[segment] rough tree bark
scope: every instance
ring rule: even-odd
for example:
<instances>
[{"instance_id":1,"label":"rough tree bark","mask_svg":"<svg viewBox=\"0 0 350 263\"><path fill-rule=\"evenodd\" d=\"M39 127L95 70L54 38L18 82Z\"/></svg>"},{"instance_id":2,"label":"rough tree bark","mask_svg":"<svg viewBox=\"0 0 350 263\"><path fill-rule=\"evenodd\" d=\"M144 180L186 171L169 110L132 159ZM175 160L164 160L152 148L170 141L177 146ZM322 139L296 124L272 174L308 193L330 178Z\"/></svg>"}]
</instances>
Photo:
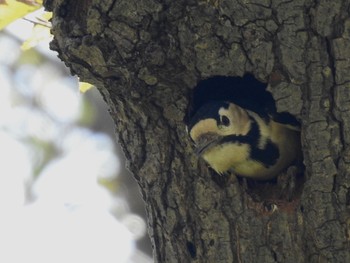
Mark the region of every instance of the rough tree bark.
<instances>
[{"instance_id":1,"label":"rough tree bark","mask_svg":"<svg viewBox=\"0 0 350 263\"><path fill-rule=\"evenodd\" d=\"M150 235L154 246L154 259L158 262L350 262L350 59L350 5L348 0L297 0L293 1L271 0L102 0L47 0L45 6L54 13L52 31L55 37L51 46L74 74L98 87L110 107L110 112L116 124L116 131L128 161L128 165L140 186L146 205ZM199 80L216 75L241 76L249 71L262 81L272 80L275 84L270 88L279 111L289 111L302 122L302 140L305 169L305 180L300 197L288 202L281 200L254 200L244 189L232 174L219 186L205 167L195 156L185 129L184 119L193 88Z\"/></svg>"}]
</instances>

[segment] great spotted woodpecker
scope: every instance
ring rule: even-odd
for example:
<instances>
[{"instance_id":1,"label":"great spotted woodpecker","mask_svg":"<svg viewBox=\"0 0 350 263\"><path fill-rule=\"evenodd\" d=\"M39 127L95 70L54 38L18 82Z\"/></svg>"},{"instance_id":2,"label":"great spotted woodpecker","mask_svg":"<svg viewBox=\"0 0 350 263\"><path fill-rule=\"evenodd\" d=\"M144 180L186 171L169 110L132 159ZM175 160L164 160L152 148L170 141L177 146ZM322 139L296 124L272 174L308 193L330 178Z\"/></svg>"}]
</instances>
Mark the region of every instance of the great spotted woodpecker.
<instances>
[{"instance_id":1,"label":"great spotted woodpecker","mask_svg":"<svg viewBox=\"0 0 350 263\"><path fill-rule=\"evenodd\" d=\"M197 154L203 158L217 173L222 174L231 171L241 176L252 178L258 180L267 180L275 177L294 162L300 154L300 135L299 128L292 124L281 122L273 116L267 113L261 114L241 107L234 103L227 101L220 100L218 101L211 101L201 106L191 118L189 122L188 129L189 134L195 145Z\"/></svg>"}]
</instances>

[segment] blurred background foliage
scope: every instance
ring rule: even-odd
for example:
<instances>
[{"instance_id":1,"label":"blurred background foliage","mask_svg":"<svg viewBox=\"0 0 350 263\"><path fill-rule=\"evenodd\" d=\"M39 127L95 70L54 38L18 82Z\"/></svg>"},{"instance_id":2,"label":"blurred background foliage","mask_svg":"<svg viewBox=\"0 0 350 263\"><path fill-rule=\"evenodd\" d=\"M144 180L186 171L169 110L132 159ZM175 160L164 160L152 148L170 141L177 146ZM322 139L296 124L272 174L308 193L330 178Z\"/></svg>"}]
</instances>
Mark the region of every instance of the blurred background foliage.
<instances>
[{"instance_id":1,"label":"blurred background foliage","mask_svg":"<svg viewBox=\"0 0 350 263\"><path fill-rule=\"evenodd\" d=\"M87 83L79 83L78 79L69 75L68 69L58 59L55 53L49 50L50 33L49 14L45 13L41 7L41 1L20 1L0 0L0 179L0 206L2 217L0 224L0 246L5 253L0 253L0 262L122 262L151 262L151 247L146 228L144 205L137 185L132 176L125 168L123 155L116 141L113 123L109 115L107 107L97 90Z\"/></svg>"}]
</instances>

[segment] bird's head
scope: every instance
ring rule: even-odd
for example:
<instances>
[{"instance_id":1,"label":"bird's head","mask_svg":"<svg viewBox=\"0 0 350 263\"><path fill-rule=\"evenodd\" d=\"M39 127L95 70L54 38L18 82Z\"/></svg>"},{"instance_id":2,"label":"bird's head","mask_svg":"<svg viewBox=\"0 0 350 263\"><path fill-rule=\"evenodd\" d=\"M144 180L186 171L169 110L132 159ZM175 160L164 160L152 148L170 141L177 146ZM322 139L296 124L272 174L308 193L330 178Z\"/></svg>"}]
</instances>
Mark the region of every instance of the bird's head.
<instances>
[{"instance_id":1,"label":"bird's head","mask_svg":"<svg viewBox=\"0 0 350 263\"><path fill-rule=\"evenodd\" d=\"M213 102L206 104L200 108L190 121L189 128L189 134L197 149L198 154L203 153L206 149L216 145L223 137L232 135L239 136L243 136L247 135L250 129L251 122L246 111L240 107L232 103L221 101L217 102Z\"/></svg>"}]
</instances>

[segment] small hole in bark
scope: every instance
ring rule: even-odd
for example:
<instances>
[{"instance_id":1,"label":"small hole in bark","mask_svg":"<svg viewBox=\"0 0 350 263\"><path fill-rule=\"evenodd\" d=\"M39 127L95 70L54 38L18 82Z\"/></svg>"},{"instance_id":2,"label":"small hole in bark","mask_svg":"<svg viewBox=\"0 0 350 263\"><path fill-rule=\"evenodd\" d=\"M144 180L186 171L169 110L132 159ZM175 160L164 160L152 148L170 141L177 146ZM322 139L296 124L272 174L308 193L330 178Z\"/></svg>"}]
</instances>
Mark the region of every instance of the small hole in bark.
<instances>
[{"instance_id":1,"label":"small hole in bark","mask_svg":"<svg viewBox=\"0 0 350 263\"><path fill-rule=\"evenodd\" d=\"M279 262L277 260L277 255L275 251L271 250L272 255L275 262Z\"/></svg>"},{"instance_id":2,"label":"small hole in bark","mask_svg":"<svg viewBox=\"0 0 350 263\"><path fill-rule=\"evenodd\" d=\"M188 241L187 242L187 249L193 259L194 258L196 257L196 248L194 244L192 242Z\"/></svg>"},{"instance_id":3,"label":"small hole in bark","mask_svg":"<svg viewBox=\"0 0 350 263\"><path fill-rule=\"evenodd\" d=\"M215 242L212 238L212 240L210 240L209 245L212 246L216 243Z\"/></svg>"},{"instance_id":4,"label":"small hole in bark","mask_svg":"<svg viewBox=\"0 0 350 263\"><path fill-rule=\"evenodd\" d=\"M301 213L304 213L304 206L301 205L300 208Z\"/></svg>"}]
</instances>

